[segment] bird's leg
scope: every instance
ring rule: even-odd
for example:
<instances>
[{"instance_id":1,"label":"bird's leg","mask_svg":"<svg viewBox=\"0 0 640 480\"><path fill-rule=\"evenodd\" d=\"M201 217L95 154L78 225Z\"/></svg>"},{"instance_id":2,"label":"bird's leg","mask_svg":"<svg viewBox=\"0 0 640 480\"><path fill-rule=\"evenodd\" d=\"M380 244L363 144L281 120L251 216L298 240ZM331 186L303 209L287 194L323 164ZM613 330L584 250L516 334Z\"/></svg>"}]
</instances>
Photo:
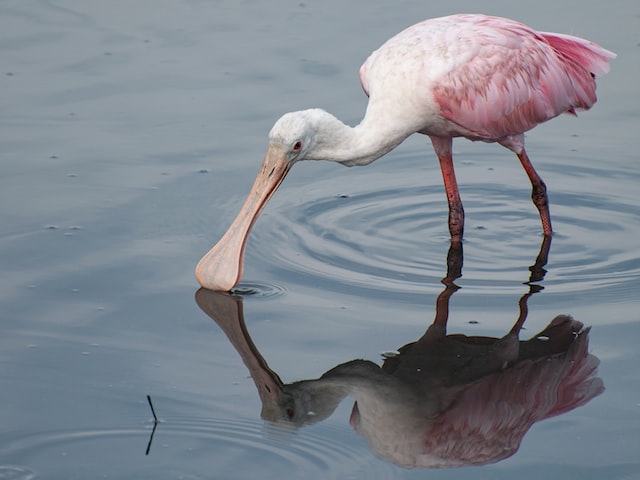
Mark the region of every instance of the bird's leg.
<instances>
[{"instance_id":1,"label":"bird's leg","mask_svg":"<svg viewBox=\"0 0 640 480\"><path fill-rule=\"evenodd\" d=\"M450 245L447 256L447 272L446 276L441 282L446 285L454 282L458 278L462 277L463 259L463 248L461 242L451 242Z\"/></svg>"},{"instance_id":2,"label":"bird's leg","mask_svg":"<svg viewBox=\"0 0 640 480\"><path fill-rule=\"evenodd\" d=\"M458 243L462 241L464 225L464 211L457 184L452 156L452 138L430 137L436 153L438 157L442 174L449 208L449 216L448 220L451 239L451 243Z\"/></svg>"},{"instance_id":3,"label":"bird's leg","mask_svg":"<svg viewBox=\"0 0 640 480\"><path fill-rule=\"evenodd\" d=\"M532 199L539 212L544 234L546 236L550 236L552 232L548 198L546 190L546 186L544 182L535 170L524 148L517 155L521 163L531 182L532 188Z\"/></svg>"},{"instance_id":4,"label":"bird's leg","mask_svg":"<svg viewBox=\"0 0 640 480\"><path fill-rule=\"evenodd\" d=\"M438 295L436 302L436 314L434 320L425 333L414 345L419 345L426 346L440 340L446 336L447 325L449 313L449 302L450 298L460 287L453 283L453 279L446 277L441 281L445 285L445 289Z\"/></svg>"},{"instance_id":5,"label":"bird's leg","mask_svg":"<svg viewBox=\"0 0 640 480\"><path fill-rule=\"evenodd\" d=\"M541 244L539 253L533 265L528 268L531 273L527 284L531 284L543 281L547 271L544 267L547 265L552 236L545 235Z\"/></svg>"}]
</instances>

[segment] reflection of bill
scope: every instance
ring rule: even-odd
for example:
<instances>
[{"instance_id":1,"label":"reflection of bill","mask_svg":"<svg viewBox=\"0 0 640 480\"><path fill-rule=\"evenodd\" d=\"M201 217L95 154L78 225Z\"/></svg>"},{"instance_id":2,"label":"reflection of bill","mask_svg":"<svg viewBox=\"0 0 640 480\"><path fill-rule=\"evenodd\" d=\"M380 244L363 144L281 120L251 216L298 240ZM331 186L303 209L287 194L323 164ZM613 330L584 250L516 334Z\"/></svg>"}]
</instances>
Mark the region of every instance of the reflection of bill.
<instances>
[{"instance_id":1,"label":"reflection of bill","mask_svg":"<svg viewBox=\"0 0 640 480\"><path fill-rule=\"evenodd\" d=\"M501 339L446 333L450 296L458 289L447 276L444 291L438 296L435 319L421 338L400 348L398 354L385 359L382 367L368 360L355 360L340 364L316 379L284 384L270 368L251 340L243 318L241 297L201 289L195 294L198 305L217 322L241 356L257 387L262 403L262 416L265 420L297 426L313 423L327 418L347 394L356 399L349 422L366 440L377 455L403 467L450 467L491 463L514 455L529 428L538 421L564 413L585 404L604 390L602 380L596 377L599 360L588 352L589 329L569 316L557 315L543 331L526 341L520 341L518 335L527 315L526 301L535 289L524 295L520 302L520 315L511 330ZM461 258L453 263L450 251L449 265L461 266Z\"/></svg>"}]
</instances>

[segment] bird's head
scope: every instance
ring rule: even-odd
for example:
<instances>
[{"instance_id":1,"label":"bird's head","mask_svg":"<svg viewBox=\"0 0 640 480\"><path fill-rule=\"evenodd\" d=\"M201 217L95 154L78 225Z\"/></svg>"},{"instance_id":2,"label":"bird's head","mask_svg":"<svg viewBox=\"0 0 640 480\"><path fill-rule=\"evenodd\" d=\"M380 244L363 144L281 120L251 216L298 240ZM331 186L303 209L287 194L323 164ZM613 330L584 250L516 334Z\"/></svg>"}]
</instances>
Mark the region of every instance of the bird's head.
<instances>
[{"instance_id":1,"label":"bird's head","mask_svg":"<svg viewBox=\"0 0 640 480\"><path fill-rule=\"evenodd\" d=\"M264 159L252 188L241 210L234 221L220 241L201 259L196 268L196 278L203 287L213 290L231 290L240 280L243 272L244 254L250 230L262 210L284 179L292 165L299 160L314 159L319 146L323 145L329 136L324 125L339 122L335 117L320 109L312 109L285 114L275 123L269 135L269 143Z\"/></svg>"},{"instance_id":2,"label":"bird's head","mask_svg":"<svg viewBox=\"0 0 640 480\"><path fill-rule=\"evenodd\" d=\"M275 149L285 156L284 160L292 164L299 160L314 159L322 159L318 155L324 148L326 142L335 142L335 135L332 127L338 124L343 125L336 117L321 109L310 109L286 113L276 121L269 134L269 150Z\"/></svg>"}]
</instances>

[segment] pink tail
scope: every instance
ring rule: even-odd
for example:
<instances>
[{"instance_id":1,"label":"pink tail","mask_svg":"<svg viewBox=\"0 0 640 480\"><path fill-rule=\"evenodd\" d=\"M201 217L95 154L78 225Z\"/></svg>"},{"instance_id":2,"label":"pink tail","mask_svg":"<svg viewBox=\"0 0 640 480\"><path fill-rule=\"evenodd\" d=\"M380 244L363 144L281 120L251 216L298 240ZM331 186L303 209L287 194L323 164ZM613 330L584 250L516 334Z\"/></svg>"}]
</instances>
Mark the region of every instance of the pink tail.
<instances>
[{"instance_id":1,"label":"pink tail","mask_svg":"<svg viewBox=\"0 0 640 480\"><path fill-rule=\"evenodd\" d=\"M573 36L555 33L541 32L540 34L550 43L552 47L565 56L573 60L591 73L596 76L606 74L610 70L609 60L616 58L616 54L590 41Z\"/></svg>"},{"instance_id":2,"label":"pink tail","mask_svg":"<svg viewBox=\"0 0 640 480\"><path fill-rule=\"evenodd\" d=\"M609 59L616 58L615 54L590 41L568 35L544 32L540 34L554 49L563 60L564 68L571 84L565 84L565 89L555 90L549 95L557 97L563 93L568 95L564 98L569 99L569 108L563 111L574 114L576 109L588 110L596 101L596 89L595 76L609 72Z\"/></svg>"}]
</instances>

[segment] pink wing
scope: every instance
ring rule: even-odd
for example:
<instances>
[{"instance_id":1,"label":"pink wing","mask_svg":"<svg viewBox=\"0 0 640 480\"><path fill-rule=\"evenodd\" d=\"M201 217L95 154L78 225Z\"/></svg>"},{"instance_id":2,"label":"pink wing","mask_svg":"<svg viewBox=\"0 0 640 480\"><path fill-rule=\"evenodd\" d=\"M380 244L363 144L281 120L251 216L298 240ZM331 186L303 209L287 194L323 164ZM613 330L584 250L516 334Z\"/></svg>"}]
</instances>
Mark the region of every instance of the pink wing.
<instances>
[{"instance_id":1,"label":"pink wing","mask_svg":"<svg viewBox=\"0 0 640 480\"><path fill-rule=\"evenodd\" d=\"M614 54L591 42L571 36L547 33L538 33L519 23L494 17L486 17L483 22L478 22L469 28L469 34L474 36L473 45L478 49L470 60L459 65L444 75L434 88L433 93L444 117L463 128L463 135L493 140L522 133L562 113L575 113L575 109L589 109L596 101L595 75L605 73L608 69L608 59L615 58Z\"/></svg>"}]
</instances>

